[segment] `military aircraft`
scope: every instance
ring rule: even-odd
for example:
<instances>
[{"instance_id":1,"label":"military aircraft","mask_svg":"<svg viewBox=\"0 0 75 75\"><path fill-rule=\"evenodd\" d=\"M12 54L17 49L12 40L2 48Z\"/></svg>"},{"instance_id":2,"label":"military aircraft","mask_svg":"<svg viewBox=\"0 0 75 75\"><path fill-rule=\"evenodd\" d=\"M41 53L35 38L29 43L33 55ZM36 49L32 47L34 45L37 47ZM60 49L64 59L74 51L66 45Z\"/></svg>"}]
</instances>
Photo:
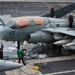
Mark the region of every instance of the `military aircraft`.
<instances>
[{"instance_id":1,"label":"military aircraft","mask_svg":"<svg viewBox=\"0 0 75 75\"><path fill-rule=\"evenodd\" d=\"M17 69L23 66L23 65L15 62L3 60L0 60L0 72L7 71L15 69Z\"/></svg>"},{"instance_id":2,"label":"military aircraft","mask_svg":"<svg viewBox=\"0 0 75 75\"><path fill-rule=\"evenodd\" d=\"M58 19L61 17L75 9L75 4L70 4L72 5L69 5L65 7L55 11L55 14L56 18L50 18L50 16L49 18L50 14L46 14L42 16L38 17L33 17L35 16L29 17L20 17L13 19L7 23L8 24L4 26L0 26L0 39L8 41L26 41L34 43L40 42L51 43L49 42L54 42L55 40L55 39L52 35L52 33L44 31L42 31L40 30L52 27L68 27L69 23L68 20L64 19ZM2 24L4 25L3 22ZM59 34L58 36L60 36ZM63 34L62 36L64 36ZM74 23L75 25L75 22ZM19 47L19 44L18 45Z\"/></svg>"},{"instance_id":3,"label":"military aircraft","mask_svg":"<svg viewBox=\"0 0 75 75\"><path fill-rule=\"evenodd\" d=\"M59 9L55 11L55 17L57 18L50 18L50 13L45 14L39 17L21 17L13 19L5 25L3 21L0 19L0 39L8 41L26 41L34 43L41 42L50 43L55 41L56 40L62 39L64 36L63 34L55 34L56 37L52 36L52 33L49 32L45 30L41 30L44 29L46 29L52 27L68 27L68 21L65 19L58 19L61 17L75 9L75 4L70 4L72 5L69 5L63 8ZM0 72L5 71L6 71L14 69L21 67L22 67L22 65L14 62L4 60L0 60ZM73 26L75 23L75 21L74 23Z\"/></svg>"}]
</instances>

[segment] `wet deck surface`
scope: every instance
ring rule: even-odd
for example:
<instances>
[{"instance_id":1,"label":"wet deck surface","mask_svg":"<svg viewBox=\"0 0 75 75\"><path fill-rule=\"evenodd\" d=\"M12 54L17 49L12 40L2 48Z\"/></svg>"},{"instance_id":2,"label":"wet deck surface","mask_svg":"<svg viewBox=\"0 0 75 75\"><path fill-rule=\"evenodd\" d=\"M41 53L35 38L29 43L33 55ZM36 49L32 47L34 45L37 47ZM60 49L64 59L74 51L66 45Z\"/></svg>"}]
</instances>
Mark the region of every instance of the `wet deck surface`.
<instances>
[{"instance_id":1,"label":"wet deck surface","mask_svg":"<svg viewBox=\"0 0 75 75\"><path fill-rule=\"evenodd\" d=\"M5 72L6 73L2 72L4 73L0 73L0 75L14 75L12 74L17 75L75 75L75 64L74 66L75 62L75 55L71 56L69 56L57 57L42 59L29 60L25 61L28 63L23 67L19 69L14 70ZM33 69L34 64L38 65L40 69L38 70L40 71L34 70ZM44 67L44 63L46 63L47 61L47 65L45 66Z\"/></svg>"},{"instance_id":2,"label":"wet deck surface","mask_svg":"<svg viewBox=\"0 0 75 75\"><path fill-rule=\"evenodd\" d=\"M75 65L74 67L75 61L75 59L72 59L68 60L59 61L51 62L41 63L37 64L37 63L34 65L38 65L40 67L40 71L42 74L46 74L51 73L58 72L71 70L75 70Z\"/></svg>"}]
</instances>

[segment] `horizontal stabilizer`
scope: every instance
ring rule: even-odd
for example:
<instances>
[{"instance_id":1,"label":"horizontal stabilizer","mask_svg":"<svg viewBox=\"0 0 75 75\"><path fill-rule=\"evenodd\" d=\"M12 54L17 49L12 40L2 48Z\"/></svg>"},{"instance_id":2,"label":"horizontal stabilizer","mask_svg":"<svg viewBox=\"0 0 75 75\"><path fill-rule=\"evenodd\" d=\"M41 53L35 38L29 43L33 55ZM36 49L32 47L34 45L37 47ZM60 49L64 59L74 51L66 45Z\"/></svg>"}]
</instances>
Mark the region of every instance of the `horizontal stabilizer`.
<instances>
[{"instance_id":1,"label":"horizontal stabilizer","mask_svg":"<svg viewBox=\"0 0 75 75\"><path fill-rule=\"evenodd\" d=\"M23 66L23 65L15 62L3 60L0 60L0 72L12 70L17 69Z\"/></svg>"},{"instance_id":2,"label":"horizontal stabilizer","mask_svg":"<svg viewBox=\"0 0 75 75\"><path fill-rule=\"evenodd\" d=\"M58 18L62 17L75 9L75 4L70 4L72 5L67 6L56 11L55 14L56 18Z\"/></svg>"}]
</instances>

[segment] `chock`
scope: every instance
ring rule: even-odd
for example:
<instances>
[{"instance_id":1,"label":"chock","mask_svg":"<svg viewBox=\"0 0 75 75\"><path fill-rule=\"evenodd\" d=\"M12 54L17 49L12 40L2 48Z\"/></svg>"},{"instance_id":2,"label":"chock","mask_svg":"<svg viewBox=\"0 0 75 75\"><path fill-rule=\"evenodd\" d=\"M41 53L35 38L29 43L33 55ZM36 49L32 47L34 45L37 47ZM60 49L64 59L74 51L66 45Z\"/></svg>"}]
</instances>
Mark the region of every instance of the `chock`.
<instances>
[{"instance_id":1,"label":"chock","mask_svg":"<svg viewBox=\"0 0 75 75\"><path fill-rule=\"evenodd\" d=\"M35 70L39 70L39 66L33 66L34 71Z\"/></svg>"}]
</instances>

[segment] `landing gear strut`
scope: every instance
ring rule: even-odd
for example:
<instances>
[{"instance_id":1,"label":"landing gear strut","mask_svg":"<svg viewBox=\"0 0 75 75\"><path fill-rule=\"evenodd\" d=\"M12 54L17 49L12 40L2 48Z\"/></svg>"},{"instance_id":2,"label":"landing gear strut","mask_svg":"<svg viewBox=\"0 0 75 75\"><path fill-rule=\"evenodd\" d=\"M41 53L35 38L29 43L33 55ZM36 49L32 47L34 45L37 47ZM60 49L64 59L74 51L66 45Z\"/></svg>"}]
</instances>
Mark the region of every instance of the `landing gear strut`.
<instances>
[{"instance_id":1,"label":"landing gear strut","mask_svg":"<svg viewBox=\"0 0 75 75\"><path fill-rule=\"evenodd\" d=\"M17 48L20 49L20 41L17 41L17 46L18 44Z\"/></svg>"},{"instance_id":2,"label":"landing gear strut","mask_svg":"<svg viewBox=\"0 0 75 75\"><path fill-rule=\"evenodd\" d=\"M60 46L62 45L58 46L58 55L61 55L61 50L62 46Z\"/></svg>"}]
</instances>

